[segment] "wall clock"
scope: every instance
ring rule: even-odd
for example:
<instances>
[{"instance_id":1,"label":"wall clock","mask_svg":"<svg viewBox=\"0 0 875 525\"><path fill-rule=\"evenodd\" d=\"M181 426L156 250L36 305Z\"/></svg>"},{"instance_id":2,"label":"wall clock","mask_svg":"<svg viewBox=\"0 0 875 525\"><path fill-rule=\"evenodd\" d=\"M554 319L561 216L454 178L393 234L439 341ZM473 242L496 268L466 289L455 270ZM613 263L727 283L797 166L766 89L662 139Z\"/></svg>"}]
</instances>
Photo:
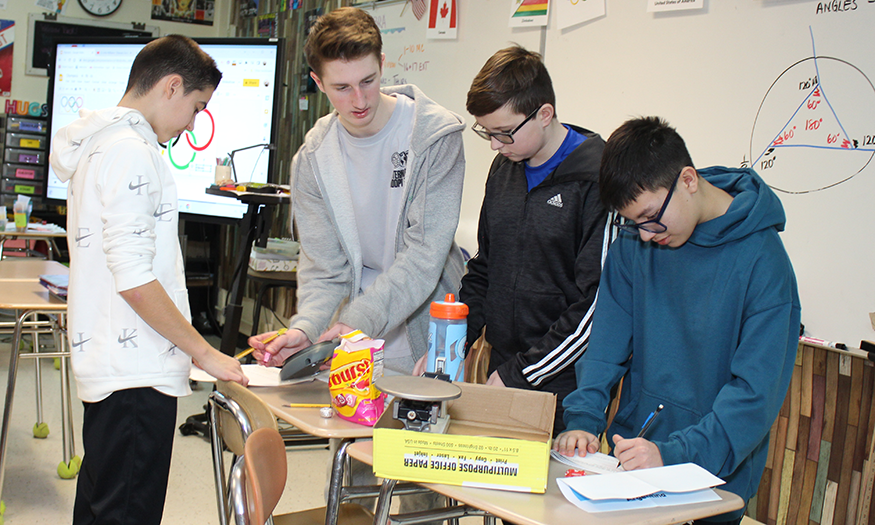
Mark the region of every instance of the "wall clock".
<instances>
[{"instance_id":1,"label":"wall clock","mask_svg":"<svg viewBox=\"0 0 875 525\"><path fill-rule=\"evenodd\" d=\"M79 0L81 7L87 12L92 15L99 16L106 16L111 14L119 8L123 0Z\"/></svg>"}]
</instances>

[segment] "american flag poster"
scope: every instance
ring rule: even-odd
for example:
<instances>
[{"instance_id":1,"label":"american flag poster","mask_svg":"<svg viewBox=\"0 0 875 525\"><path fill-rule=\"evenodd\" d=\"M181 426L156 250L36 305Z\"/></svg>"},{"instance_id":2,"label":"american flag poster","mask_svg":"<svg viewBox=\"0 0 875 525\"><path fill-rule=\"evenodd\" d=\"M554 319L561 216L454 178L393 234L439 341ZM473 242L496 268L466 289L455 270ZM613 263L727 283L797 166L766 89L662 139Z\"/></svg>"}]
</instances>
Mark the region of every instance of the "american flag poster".
<instances>
[{"instance_id":1,"label":"american flag poster","mask_svg":"<svg viewBox=\"0 0 875 525\"><path fill-rule=\"evenodd\" d=\"M413 12L417 20L421 20L422 17L426 11L427 7L426 0L411 0Z\"/></svg>"}]
</instances>

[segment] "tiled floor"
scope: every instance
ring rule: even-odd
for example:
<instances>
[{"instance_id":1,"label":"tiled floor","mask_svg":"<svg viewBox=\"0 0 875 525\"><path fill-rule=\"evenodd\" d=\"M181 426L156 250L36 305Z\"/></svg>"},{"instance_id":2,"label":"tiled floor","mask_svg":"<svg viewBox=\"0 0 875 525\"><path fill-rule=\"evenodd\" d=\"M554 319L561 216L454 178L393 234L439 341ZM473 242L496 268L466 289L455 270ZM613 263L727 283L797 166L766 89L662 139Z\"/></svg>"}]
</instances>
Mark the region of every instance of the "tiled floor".
<instances>
[{"instance_id":1,"label":"tiled floor","mask_svg":"<svg viewBox=\"0 0 875 525\"><path fill-rule=\"evenodd\" d=\"M54 369L51 360L42 360L44 419L49 424L50 434L46 439L33 439L32 428L36 420L35 415L34 360L20 361L8 443L6 476L1 497L6 506L5 525L57 525L71 522L76 480L61 480L55 470L62 459L62 453L59 372ZM175 438L170 480L163 523L167 525L219 524L209 442L200 436L182 436L178 431ZM326 449L289 449L289 475L285 493L277 508L279 513L325 505L323 495L330 457ZM211 387L203 384L200 389L179 402L178 419L180 424L190 415L202 411ZM10 345L9 336L0 338L0 388L5 396ZM81 442L82 403L74 399L73 404L75 436L78 454L82 455ZM231 461L228 454L226 464Z\"/></svg>"}]
</instances>

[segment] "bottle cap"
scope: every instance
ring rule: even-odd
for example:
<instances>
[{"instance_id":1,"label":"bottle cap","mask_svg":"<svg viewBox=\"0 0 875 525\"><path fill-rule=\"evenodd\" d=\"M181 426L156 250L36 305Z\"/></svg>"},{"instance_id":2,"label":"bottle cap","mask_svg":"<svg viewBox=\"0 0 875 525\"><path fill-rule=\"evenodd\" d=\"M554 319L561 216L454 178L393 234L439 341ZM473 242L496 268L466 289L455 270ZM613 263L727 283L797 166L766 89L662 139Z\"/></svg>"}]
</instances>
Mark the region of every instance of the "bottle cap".
<instances>
[{"instance_id":1,"label":"bottle cap","mask_svg":"<svg viewBox=\"0 0 875 525\"><path fill-rule=\"evenodd\" d=\"M466 319L469 310L468 306L460 302L456 302L454 294L446 294L445 301L433 301L430 306L430 315L435 318L446 319Z\"/></svg>"}]
</instances>

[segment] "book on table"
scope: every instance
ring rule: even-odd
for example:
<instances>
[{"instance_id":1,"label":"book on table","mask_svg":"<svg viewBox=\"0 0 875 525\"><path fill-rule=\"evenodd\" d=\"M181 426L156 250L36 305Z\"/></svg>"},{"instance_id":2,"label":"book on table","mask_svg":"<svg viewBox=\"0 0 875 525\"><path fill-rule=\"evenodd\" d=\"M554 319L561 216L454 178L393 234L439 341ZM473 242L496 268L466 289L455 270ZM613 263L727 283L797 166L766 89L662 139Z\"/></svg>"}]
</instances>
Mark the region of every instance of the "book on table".
<instances>
[{"instance_id":1,"label":"book on table","mask_svg":"<svg viewBox=\"0 0 875 525\"><path fill-rule=\"evenodd\" d=\"M46 275L40 275L39 277L41 285L48 289L51 294L66 301L69 281L69 275L53 274L48 274Z\"/></svg>"}]
</instances>

